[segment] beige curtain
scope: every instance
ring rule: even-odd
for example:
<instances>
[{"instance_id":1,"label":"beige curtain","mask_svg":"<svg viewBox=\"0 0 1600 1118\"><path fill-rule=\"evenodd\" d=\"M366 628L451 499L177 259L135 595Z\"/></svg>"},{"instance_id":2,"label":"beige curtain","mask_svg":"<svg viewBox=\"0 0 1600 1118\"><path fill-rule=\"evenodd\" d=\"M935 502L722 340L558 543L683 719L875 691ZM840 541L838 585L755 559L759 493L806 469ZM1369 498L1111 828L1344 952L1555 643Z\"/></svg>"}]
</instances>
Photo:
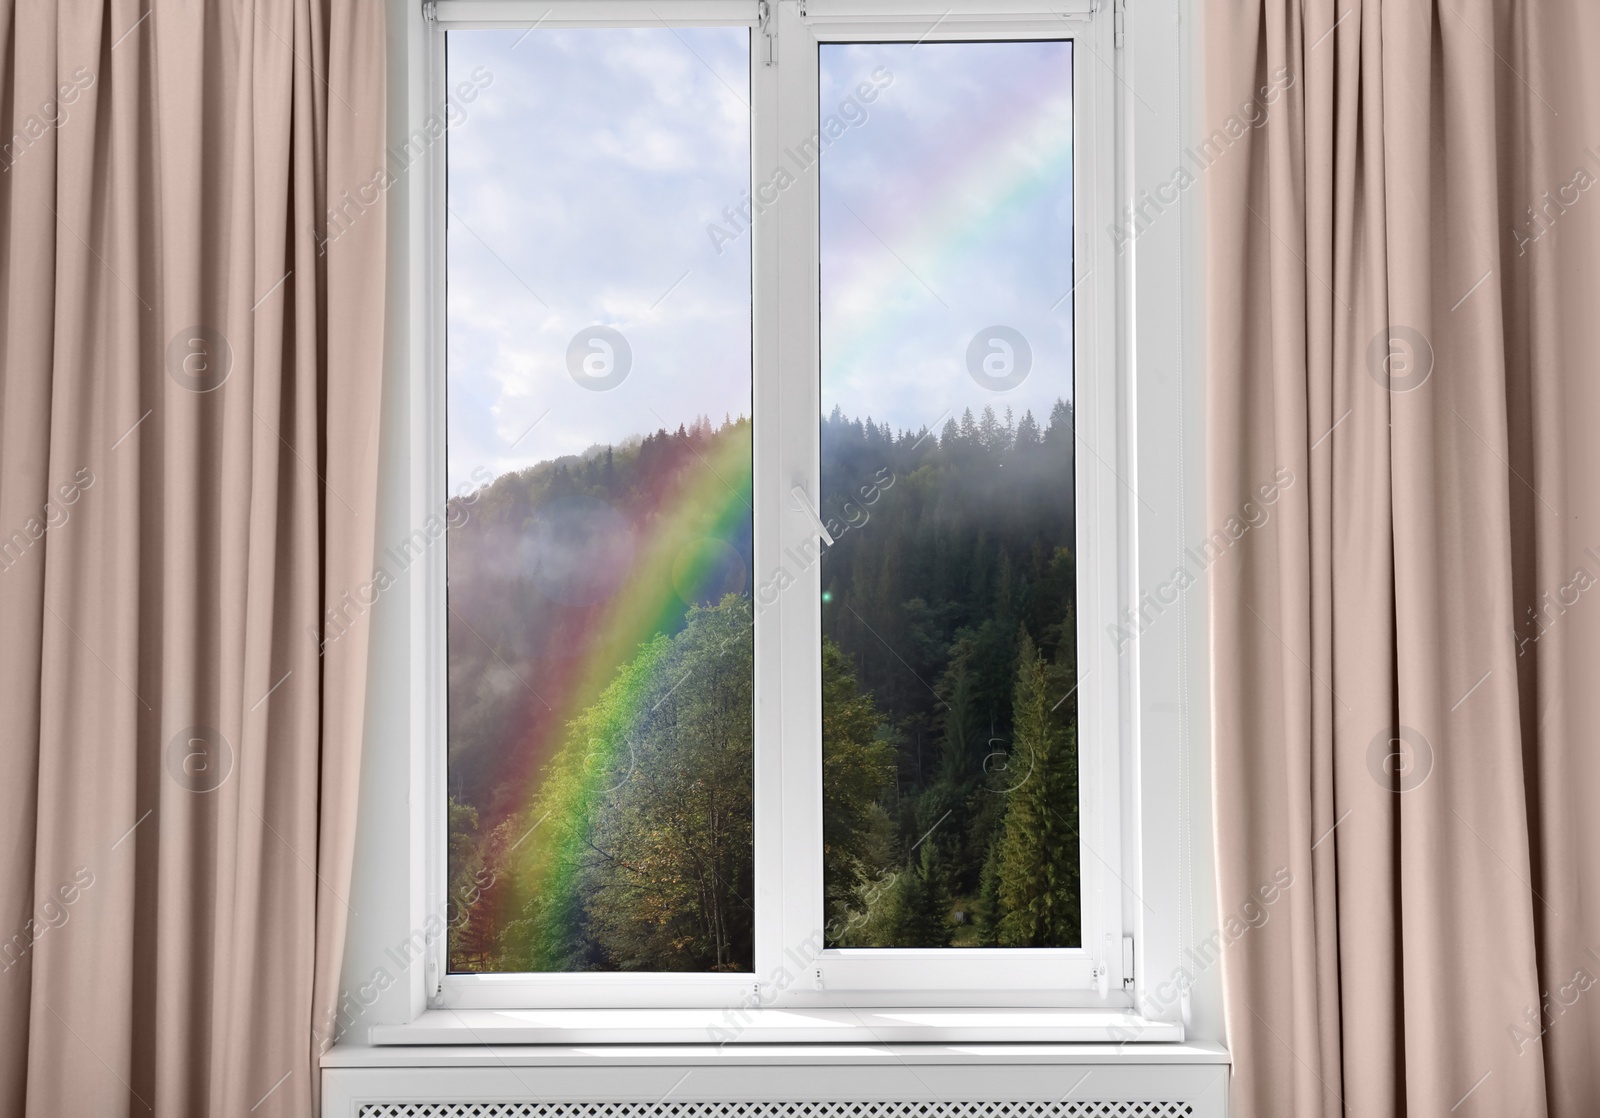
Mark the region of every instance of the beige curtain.
<instances>
[{"instance_id":1,"label":"beige curtain","mask_svg":"<svg viewBox=\"0 0 1600 1118\"><path fill-rule=\"evenodd\" d=\"M1600 374L1600 6L1589 0L1225 0L1205 5L1207 97L1198 115L1214 156L1207 173L1210 515L1227 518L1280 468L1293 475L1271 523L1218 567L1213 586L1215 763L1222 911L1232 911L1282 866L1294 879L1268 920L1224 954L1227 1024L1239 1115L1591 1116L1600 1113Z\"/></svg>"},{"instance_id":2,"label":"beige curtain","mask_svg":"<svg viewBox=\"0 0 1600 1118\"><path fill-rule=\"evenodd\" d=\"M324 606L371 577L383 329L385 223L382 191L371 186L384 158L384 23L378 0L95 0L5 0L0 6L0 376L0 1114L303 1116L315 1107L316 1056L335 1002L352 852L368 638L360 627L322 649L316 636ZM338 205L348 230L328 241L327 208Z\"/></svg>"}]
</instances>

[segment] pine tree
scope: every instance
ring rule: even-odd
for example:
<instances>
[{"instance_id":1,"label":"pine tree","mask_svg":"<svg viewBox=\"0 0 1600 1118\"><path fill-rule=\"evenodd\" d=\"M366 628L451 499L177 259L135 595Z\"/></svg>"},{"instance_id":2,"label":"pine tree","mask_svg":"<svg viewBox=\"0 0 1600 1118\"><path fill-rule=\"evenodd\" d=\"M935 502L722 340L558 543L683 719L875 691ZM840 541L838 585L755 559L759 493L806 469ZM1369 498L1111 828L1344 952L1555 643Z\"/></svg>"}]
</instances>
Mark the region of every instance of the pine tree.
<instances>
[{"instance_id":1,"label":"pine tree","mask_svg":"<svg viewBox=\"0 0 1600 1118\"><path fill-rule=\"evenodd\" d=\"M1051 669L1024 630L1022 636L1013 709L1016 785L1008 790L1009 802L999 843L996 896L999 908L998 939L1001 946L1079 946L1081 935L1078 858L1076 732L1071 703L1057 697L1071 687L1069 672Z\"/></svg>"},{"instance_id":2,"label":"pine tree","mask_svg":"<svg viewBox=\"0 0 1600 1118\"><path fill-rule=\"evenodd\" d=\"M895 933L893 947L944 947L950 945L951 929L948 914L949 898L943 886L941 868L932 842L924 842L918 854L913 854L902 877L902 923Z\"/></svg>"},{"instance_id":3,"label":"pine tree","mask_svg":"<svg viewBox=\"0 0 1600 1118\"><path fill-rule=\"evenodd\" d=\"M1073 431L1074 417L1072 405L1059 399L1052 408L1048 426L1044 435L1044 442L1047 447L1056 448L1070 457L1074 435Z\"/></svg>"},{"instance_id":4,"label":"pine tree","mask_svg":"<svg viewBox=\"0 0 1600 1118\"><path fill-rule=\"evenodd\" d=\"M1016 445L1019 450L1031 451L1040 445L1041 437L1039 427L1029 409L1018 424L1016 432Z\"/></svg>"},{"instance_id":5,"label":"pine tree","mask_svg":"<svg viewBox=\"0 0 1600 1118\"><path fill-rule=\"evenodd\" d=\"M878 801L893 780L894 750L878 735L882 718L871 696L861 692L846 660L834 642L824 638L822 661L823 718L823 852L825 909L829 929L847 925L849 903L884 867L872 858L873 823Z\"/></svg>"},{"instance_id":6,"label":"pine tree","mask_svg":"<svg viewBox=\"0 0 1600 1118\"><path fill-rule=\"evenodd\" d=\"M1002 429L992 406L986 404L981 414L977 429L979 445L985 450L992 453L1003 449Z\"/></svg>"}]
</instances>

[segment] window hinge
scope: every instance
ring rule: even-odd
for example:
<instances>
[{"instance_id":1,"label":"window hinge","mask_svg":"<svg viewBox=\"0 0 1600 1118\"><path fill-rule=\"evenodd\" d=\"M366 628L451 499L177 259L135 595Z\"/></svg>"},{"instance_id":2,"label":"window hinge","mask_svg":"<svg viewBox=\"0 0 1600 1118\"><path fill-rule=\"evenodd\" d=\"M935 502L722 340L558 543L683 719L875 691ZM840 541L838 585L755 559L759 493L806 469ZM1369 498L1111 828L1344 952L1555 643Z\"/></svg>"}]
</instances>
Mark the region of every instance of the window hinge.
<instances>
[{"instance_id":1,"label":"window hinge","mask_svg":"<svg viewBox=\"0 0 1600 1118\"><path fill-rule=\"evenodd\" d=\"M773 18L772 0L759 0L758 8L759 16L758 26L763 40L764 50L763 65L774 66L777 62L777 45L776 40L777 30Z\"/></svg>"},{"instance_id":2,"label":"window hinge","mask_svg":"<svg viewBox=\"0 0 1600 1118\"><path fill-rule=\"evenodd\" d=\"M1109 996L1109 983L1112 936L1108 932L1103 939L1102 951L1096 962L1094 973L1095 989L1102 1001Z\"/></svg>"},{"instance_id":3,"label":"window hinge","mask_svg":"<svg viewBox=\"0 0 1600 1118\"><path fill-rule=\"evenodd\" d=\"M1123 963L1123 987L1131 987L1134 981L1134 938L1130 936L1124 936L1122 941Z\"/></svg>"},{"instance_id":4,"label":"window hinge","mask_svg":"<svg viewBox=\"0 0 1600 1118\"><path fill-rule=\"evenodd\" d=\"M437 0L424 0L422 7L424 18L431 22L437 22Z\"/></svg>"},{"instance_id":5,"label":"window hinge","mask_svg":"<svg viewBox=\"0 0 1600 1118\"><path fill-rule=\"evenodd\" d=\"M1115 0L1114 9L1114 43L1115 49L1123 49L1125 41L1126 21L1126 0Z\"/></svg>"}]
</instances>

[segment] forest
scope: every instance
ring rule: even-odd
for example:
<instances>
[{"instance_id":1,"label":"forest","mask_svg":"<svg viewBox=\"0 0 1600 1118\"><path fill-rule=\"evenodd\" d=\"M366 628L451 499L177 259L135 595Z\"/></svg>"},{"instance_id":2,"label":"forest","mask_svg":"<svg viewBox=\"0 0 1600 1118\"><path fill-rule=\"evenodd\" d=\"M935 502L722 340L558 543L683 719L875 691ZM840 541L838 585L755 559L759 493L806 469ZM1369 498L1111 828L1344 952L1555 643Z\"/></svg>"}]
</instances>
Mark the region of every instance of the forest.
<instances>
[{"instance_id":1,"label":"forest","mask_svg":"<svg viewBox=\"0 0 1600 1118\"><path fill-rule=\"evenodd\" d=\"M752 623L748 421L699 422L502 476L483 491L450 541L450 964L454 971L749 971L752 967ZM835 412L822 421L822 516L851 525L822 556L824 884L828 944L859 946L1077 946L1079 931L1071 408L1060 401L1046 420L968 411L934 431L898 432Z\"/></svg>"},{"instance_id":2,"label":"forest","mask_svg":"<svg viewBox=\"0 0 1600 1118\"><path fill-rule=\"evenodd\" d=\"M950 417L938 432L897 432L833 412L821 426L822 506L861 523L822 554L823 635L843 661L839 671L871 705L891 761L891 774L867 818L826 820L825 843L847 848L826 860L827 939L831 946L1077 946L1079 933L1072 412L1061 400L1042 427L1031 413ZM824 692L824 765L841 734L832 728L851 708L849 697Z\"/></svg>"}]
</instances>

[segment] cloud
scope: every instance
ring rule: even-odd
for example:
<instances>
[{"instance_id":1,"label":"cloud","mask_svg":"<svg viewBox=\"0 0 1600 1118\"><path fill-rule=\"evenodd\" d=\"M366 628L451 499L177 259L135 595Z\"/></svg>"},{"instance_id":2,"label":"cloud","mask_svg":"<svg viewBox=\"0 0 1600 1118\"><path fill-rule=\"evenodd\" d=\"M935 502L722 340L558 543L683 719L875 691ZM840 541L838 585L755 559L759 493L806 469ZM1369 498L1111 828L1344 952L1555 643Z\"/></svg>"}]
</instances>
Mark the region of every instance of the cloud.
<instances>
[{"instance_id":1,"label":"cloud","mask_svg":"<svg viewBox=\"0 0 1600 1118\"><path fill-rule=\"evenodd\" d=\"M823 404L913 430L963 408L1031 409L1042 421L1057 397L1072 398L1071 300L1049 309L1072 284L1071 129L1071 47L1063 43L825 44L819 56L822 106L854 90L860 76L884 67L894 75L857 142L834 146L821 161ZM978 332L996 324L1020 329L1033 348L1034 368L1020 386L1001 394L976 385L966 367L967 346Z\"/></svg>"},{"instance_id":2,"label":"cloud","mask_svg":"<svg viewBox=\"0 0 1600 1118\"><path fill-rule=\"evenodd\" d=\"M449 473L454 483L484 465L496 473L706 416L750 412L750 239L742 236L715 253L704 230L750 186L748 28L452 30L447 59L452 75L485 66L494 76L464 125L450 132L448 252ZM821 159L823 404L913 429L966 407L1031 408L1042 421L1056 397L1071 397L1071 302L1049 308L1073 284L1070 171L1071 69L1064 43L829 44L820 51L821 104L831 112L880 66L894 75L857 125ZM975 332L1000 323L1027 336L1037 364L1022 385L1002 395L983 390L967 374L966 351ZM565 353L576 332L598 324L621 330L634 354L630 373L611 391L591 392L569 375Z\"/></svg>"},{"instance_id":3,"label":"cloud","mask_svg":"<svg viewBox=\"0 0 1600 1118\"><path fill-rule=\"evenodd\" d=\"M498 473L693 418L750 412L750 290L748 248L719 257L709 251L703 226L749 179L748 30L740 28L641 28L532 31L456 30L448 38L451 73L485 65L496 77L468 125L451 133L448 253L449 460L452 479L482 464ZM577 331L598 323L621 330L633 350L634 366L617 389L595 393L574 382L566 366L566 349Z\"/></svg>"}]
</instances>

